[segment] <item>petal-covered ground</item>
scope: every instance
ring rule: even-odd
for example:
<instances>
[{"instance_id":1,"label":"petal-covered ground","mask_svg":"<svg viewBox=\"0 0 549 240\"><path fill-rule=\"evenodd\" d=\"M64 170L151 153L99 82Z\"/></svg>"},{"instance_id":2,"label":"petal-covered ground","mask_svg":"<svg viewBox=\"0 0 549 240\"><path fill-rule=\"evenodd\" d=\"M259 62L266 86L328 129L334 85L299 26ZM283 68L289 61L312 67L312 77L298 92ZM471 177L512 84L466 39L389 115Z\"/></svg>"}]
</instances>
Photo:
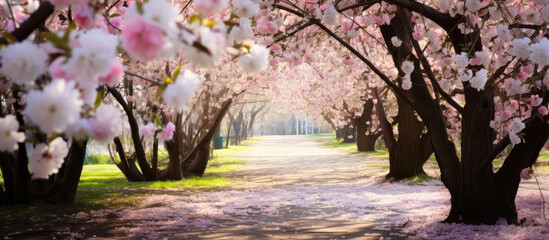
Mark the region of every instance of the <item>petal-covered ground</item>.
<instances>
[{"instance_id":1,"label":"petal-covered ground","mask_svg":"<svg viewBox=\"0 0 549 240\"><path fill-rule=\"evenodd\" d=\"M459 224L439 224L446 216L450 209L449 194L439 180L388 182L382 180L387 171L387 160L382 157L372 157L359 154L346 154L339 150L325 147L305 137L299 136L263 137L250 151L244 152L247 163L230 177L238 181L234 187L199 193L190 191L170 190L160 190L155 194L143 196L135 206L122 208L101 210L62 217L53 217L50 224L64 226L58 230L69 238L110 239L236 239L549 239L549 221L544 219L544 213L549 214L549 204L544 204L535 179L523 181L516 200L519 217L524 220L521 226L508 225L503 221L493 226L474 226ZM544 196L549 197L549 178L541 175L539 179ZM437 170L430 168L427 173L437 177ZM70 219L70 223L62 220Z\"/></svg>"},{"instance_id":2,"label":"petal-covered ground","mask_svg":"<svg viewBox=\"0 0 549 240\"><path fill-rule=\"evenodd\" d=\"M234 177L247 179L234 189L215 192L156 195L145 198L137 208L120 209L114 213L120 221L133 223L114 231L139 238L209 238L232 239L238 238L295 239L406 239L410 238L429 239L549 239L549 223L543 216L543 201L534 180L526 181L518 192L517 203L519 217L525 220L521 226L507 225L504 221L494 226L477 226L438 223L445 218L450 208L448 192L437 179L419 183L408 181L394 183L381 181L386 169L378 166L386 160L355 155L347 155L333 149L325 148L302 137L266 137L247 154L248 162L242 171L237 172ZM540 177L540 182L547 183L548 178ZM99 216L106 213L97 211L93 216ZM549 191L545 188L544 195L549 197ZM545 205L545 212L549 213L549 205Z\"/></svg>"}]
</instances>

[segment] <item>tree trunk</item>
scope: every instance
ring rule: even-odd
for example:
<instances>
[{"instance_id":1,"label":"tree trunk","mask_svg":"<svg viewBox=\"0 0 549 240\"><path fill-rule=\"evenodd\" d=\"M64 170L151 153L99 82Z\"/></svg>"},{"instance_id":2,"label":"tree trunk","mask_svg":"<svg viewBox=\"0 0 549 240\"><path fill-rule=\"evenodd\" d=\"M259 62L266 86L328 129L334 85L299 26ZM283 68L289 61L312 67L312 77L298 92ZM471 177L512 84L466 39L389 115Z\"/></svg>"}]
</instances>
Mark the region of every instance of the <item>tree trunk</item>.
<instances>
[{"instance_id":1,"label":"tree trunk","mask_svg":"<svg viewBox=\"0 0 549 240\"><path fill-rule=\"evenodd\" d=\"M341 136L343 139L343 143L353 143L357 140L354 137L354 131L355 129L351 127L353 125L350 123L348 124L347 124L343 127L341 132Z\"/></svg>"},{"instance_id":2,"label":"tree trunk","mask_svg":"<svg viewBox=\"0 0 549 240\"><path fill-rule=\"evenodd\" d=\"M86 153L87 140L79 142L73 140L69 152L69 154L65 160L66 165L63 170L62 180L53 186L49 192L45 200L50 203L65 203L70 204L74 202L78 188L78 184L80 179L84 164Z\"/></svg>"},{"instance_id":3,"label":"tree trunk","mask_svg":"<svg viewBox=\"0 0 549 240\"><path fill-rule=\"evenodd\" d=\"M353 122L356 127L357 131L356 137L357 149L360 152L375 151L375 144L377 140L381 133L375 132L371 129L372 123L372 117L374 104L372 99L368 99L363 106L363 111L360 117L355 118Z\"/></svg>"},{"instance_id":4,"label":"tree trunk","mask_svg":"<svg viewBox=\"0 0 549 240\"><path fill-rule=\"evenodd\" d=\"M262 111L266 105L264 105L262 106L256 110L253 110L250 115L250 118L249 123L247 127L248 134L247 135L251 137L253 137L253 126L258 113Z\"/></svg>"},{"instance_id":5,"label":"tree trunk","mask_svg":"<svg viewBox=\"0 0 549 240\"><path fill-rule=\"evenodd\" d=\"M159 178L163 180L182 180L183 176L181 164L181 144L180 140L182 133L183 135L182 128L182 114L178 112L176 119L176 124L175 122L176 129L173 136L172 140L164 142L164 144L168 153L169 160L168 165L164 172L161 171Z\"/></svg>"},{"instance_id":6,"label":"tree trunk","mask_svg":"<svg viewBox=\"0 0 549 240\"><path fill-rule=\"evenodd\" d=\"M21 149L15 154L9 153L1 153L0 167L1 167L6 188L5 192L2 188L2 196L0 199L0 204L18 204L27 203L38 200L43 200L49 203L73 203L75 198L79 181L84 163L87 140L80 143L73 141L68 154L62 167L57 174L51 176L46 180L31 180L31 176L29 173L26 179L20 179L20 175L12 174L17 168L17 162L24 162L20 159L16 159L22 156L19 152ZM12 188L22 183L27 183L28 187L16 190ZM26 201L23 202L17 199L20 196L24 196Z\"/></svg>"},{"instance_id":7,"label":"tree trunk","mask_svg":"<svg viewBox=\"0 0 549 240\"><path fill-rule=\"evenodd\" d=\"M203 176L204 173L206 169L210 154L210 145L208 144L204 144L197 152L195 157L188 168L186 169L185 174L186 172L186 177L199 176Z\"/></svg>"},{"instance_id":8,"label":"tree trunk","mask_svg":"<svg viewBox=\"0 0 549 240\"><path fill-rule=\"evenodd\" d=\"M14 185L14 179L12 163L16 161L15 155L11 153L4 152L0 152L0 167L4 181L4 187L5 187L3 200L0 203L0 205L5 204L14 204L14 193L13 189Z\"/></svg>"},{"instance_id":9,"label":"tree trunk","mask_svg":"<svg viewBox=\"0 0 549 240\"><path fill-rule=\"evenodd\" d=\"M137 163L138 163L141 171L146 181L147 180L154 180L152 170L149 164L146 159L146 155L141 140L139 131L139 127L136 120L132 109L131 110L123 96L114 88L108 87L108 90L122 107L128 118L128 124L129 122L131 136L135 150Z\"/></svg>"},{"instance_id":10,"label":"tree trunk","mask_svg":"<svg viewBox=\"0 0 549 240\"><path fill-rule=\"evenodd\" d=\"M399 126L398 127L398 140L395 139L391 124L388 122L381 99L376 89L374 89L374 96L377 100L376 107L376 112L381 125L382 131L389 153L390 170L386 177L387 179L391 178L398 180L409 178L420 174L424 174L423 167L424 164L433 152L431 145L431 141L430 134L423 134L423 125L416 117L412 108L397 97Z\"/></svg>"},{"instance_id":11,"label":"tree trunk","mask_svg":"<svg viewBox=\"0 0 549 240\"><path fill-rule=\"evenodd\" d=\"M229 117L229 122L227 128L227 133L226 137L225 148L228 148L230 140L230 135L231 127L233 123L234 119L233 115L229 112L228 111Z\"/></svg>"},{"instance_id":12,"label":"tree trunk","mask_svg":"<svg viewBox=\"0 0 549 240\"><path fill-rule=\"evenodd\" d=\"M186 167L183 172L185 177L198 176L202 176L207 166L210 154L210 147L213 137L218 130L225 115L229 109L231 104L232 104L232 100L227 100L222 106L217 115L208 132L202 137L197 145L189 155L181 162L185 162L187 159L191 158L192 160L188 166L183 165L183 167Z\"/></svg>"},{"instance_id":13,"label":"tree trunk","mask_svg":"<svg viewBox=\"0 0 549 240\"><path fill-rule=\"evenodd\" d=\"M239 113L239 114L233 122L233 130L235 134L234 138L234 142L236 146L237 145L240 143L242 122L243 120L243 116L242 109Z\"/></svg>"},{"instance_id":14,"label":"tree trunk","mask_svg":"<svg viewBox=\"0 0 549 240\"><path fill-rule=\"evenodd\" d=\"M394 178L396 181L426 173L423 170L423 166L432 153L430 134L423 134L423 125L416 117L412 108L401 100L397 98L399 112L398 113L399 124L398 125L398 139L395 144L395 147L389 157L390 163L390 171L385 178Z\"/></svg>"}]
</instances>

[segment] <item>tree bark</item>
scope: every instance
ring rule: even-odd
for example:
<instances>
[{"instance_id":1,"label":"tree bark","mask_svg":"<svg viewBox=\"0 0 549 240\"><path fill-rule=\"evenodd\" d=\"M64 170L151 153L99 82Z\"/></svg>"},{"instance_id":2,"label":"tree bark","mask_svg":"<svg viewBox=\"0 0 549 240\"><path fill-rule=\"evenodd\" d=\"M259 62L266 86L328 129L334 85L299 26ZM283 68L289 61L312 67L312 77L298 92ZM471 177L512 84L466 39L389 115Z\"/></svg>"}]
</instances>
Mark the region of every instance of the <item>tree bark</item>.
<instances>
[{"instance_id":1,"label":"tree bark","mask_svg":"<svg viewBox=\"0 0 549 240\"><path fill-rule=\"evenodd\" d=\"M432 153L432 151L429 134L423 134L423 125L416 117L412 108L408 105L397 98L398 106L398 119L400 119L398 126L398 139L389 157L390 163L390 171L386 177L387 179L392 178L396 180L400 180L426 173L423 170L423 166Z\"/></svg>"},{"instance_id":2,"label":"tree bark","mask_svg":"<svg viewBox=\"0 0 549 240\"><path fill-rule=\"evenodd\" d=\"M12 163L16 162L16 158L14 154L5 152L0 152L0 170L2 171L2 175L4 180L4 188L5 186L3 201L0 202L0 205L5 204L14 204L14 181L15 179L13 173L13 168Z\"/></svg>"},{"instance_id":3,"label":"tree bark","mask_svg":"<svg viewBox=\"0 0 549 240\"><path fill-rule=\"evenodd\" d=\"M128 122L130 127L131 136L135 150L136 156L137 161L145 179L146 180L154 180L152 170L149 164L146 159L146 155L140 138L139 129L136 118L133 113L132 109L130 109L125 100L123 96L115 89L111 87L107 87L109 91L117 101L121 105L125 112L128 118Z\"/></svg>"},{"instance_id":4,"label":"tree bark","mask_svg":"<svg viewBox=\"0 0 549 240\"><path fill-rule=\"evenodd\" d=\"M143 175L137 167L134 160L128 159L124 151L123 145L119 137L115 137L113 141L114 143L120 159L120 162L116 164L117 166L125 176L127 180L132 182L137 181L145 181L145 179Z\"/></svg>"},{"instance_id":5,"label":"tree bark","mask_svg":"<svg viewBox=\"0 0 549 240\"><path fill-rule=\"evenodd\" d=\"M163 180L181 180L183 177L181 162L181 154L182 156L181 147L181 143L180 141L182 133L182 113L178 113L176 117L175 126L176 124L176 129L173 136L172 140L164 142L164 144L168 153L169 160L167 168L159 174L159 178Z\"/></svg>"},{"instance_id":6,"label":"tree bark","mask_svg":"<svg viewBox=\"0 0 549 240\"><path fill-rule=\"evenodd\" d=\"M372 117L374 104L372 99L368 99L363 106L363 111L361 115L353 120L353 122L357 130L357 137L356 139L357 147L358 152L375 151L375 144L379 136L381 135L381 131L375 131L371 129L372 123Z\"/></svg>"},{"instance_id":7,"label":"tree bark","mask_svg":"<svg viewBox=\"0 0 549 240\"><path fill-rule=\"evenodd\" d=\"M230 134L232 123L233 125L234 117L231 115L233 114L228 113L229 115L229 122L227 128L227 133L226 137L225 148L228 148L230 140Z\"/></svg>"},{"instance_id":8,"label":"tree bark","mask_svg":"<svg viewBox=\"0 0 549 240\"><path fill-rule=\"evenodd\" d=\"M209 131L202 137L198 144L188 157L193 159L189 166L183 171L185 177L196 176L202 176L207 166L210 154L210 147L213 137L218 130L225 115L228 111L232 103L232 100L227 100L222 106L217 114L215 119L211 126Z\"/></svg>"},{"instance_id":9,"label":"tree bark","mask_svg":"<svg viewBox=\"0 0 549 240\"><path fill-rule=\"evenodd\" d=\"M350 126L352 126L351 122L350 124L346 124L343 128L341 128L340 136L343 140L343 143L352 143L356 142L356 140L354 136L355 134L354 135L355 128Z\"/></svg>"},{"instance_id":10,"label":"tree bark","mask_svg":"<svg viewBox=\"0 0 549 240\"><path fill-rule=\"evenodd\" d=\"M69 154L65 160L66 164L64 168L62 179L59 183L54 185L51 189L46 198L46 202L59 204L60 203L65 203L70 204L74 202L77 193L78 185L81 175L83 169L86 152L87 140L80 142L73 140L69 152Z\"/></svg>"}]
</instances>

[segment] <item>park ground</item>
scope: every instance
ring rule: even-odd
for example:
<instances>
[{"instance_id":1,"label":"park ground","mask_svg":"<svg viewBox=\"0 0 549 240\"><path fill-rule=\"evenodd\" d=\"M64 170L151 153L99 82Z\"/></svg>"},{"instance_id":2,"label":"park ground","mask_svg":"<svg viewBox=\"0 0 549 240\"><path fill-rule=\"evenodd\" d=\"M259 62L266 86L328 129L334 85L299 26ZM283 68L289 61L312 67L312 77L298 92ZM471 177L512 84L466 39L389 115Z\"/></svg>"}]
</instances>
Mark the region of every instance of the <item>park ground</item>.
<instances>
[{"instance_id":1,"label":"park ground","mask_svg":"<svg viewBox=\"0 0 549 240\"><path fill-rule=\"evenodd\" d=\"M549 234L549 221L544 219L544 214L549 214L549 205L544 203L541 193L549 199L548 155L543 151L536 173L540 188L535 178L522 182L516 200L521 226L511 226L502 222L494 226L473 226L439 223L449 211L449 195L439 180L435 160L430 160L425 166L428 175L398 182L384 181L384 176L388 171L387 152L356 153L353 145L337 143L329 136L266 136L247 140L241 145L221 150L216 150L205 177L170 182L128 183L114 165L85 165L75 204L68 206L37 204L30 206L13 206L0 208L0 235L8 239L165 239L411 239L546 239ZM502 163L494 162L496 167Z\"/></svg>"}]
</instances>

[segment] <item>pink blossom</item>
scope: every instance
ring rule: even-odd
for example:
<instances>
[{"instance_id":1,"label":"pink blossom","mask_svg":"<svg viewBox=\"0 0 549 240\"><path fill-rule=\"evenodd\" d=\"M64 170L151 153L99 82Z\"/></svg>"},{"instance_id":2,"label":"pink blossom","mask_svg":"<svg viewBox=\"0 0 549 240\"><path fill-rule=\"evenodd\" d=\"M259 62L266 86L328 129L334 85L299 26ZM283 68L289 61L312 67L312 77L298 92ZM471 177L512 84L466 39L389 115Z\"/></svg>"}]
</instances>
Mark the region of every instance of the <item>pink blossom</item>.
<instances>
[{"instance_id":1,"label":"pink blossom","mask_svg":"<svg viewBox=\"0 0 549 240\"><path fill-rule=\"evenodd\" d=\"M173 138L173 134L175 129L175 125L171 122L169 122L164 128L158 137L160 141L168 141L172 139Z\"/></svg>"},{"instance_id":2,"label":"pink blossom","mask_svg":"<svg viewBox=\"0 0 549 240\"><path fill-rule=\"evenodd\" d=\"M521 179L525 180L529 180L531 177L529 173L529 169L527 168L525 168L521 170L520 175Z\"/></svg>"},{"instance_id":3,"label":"pink blossom","mask_svg":"<svg viewBox=\"0 0 549 240\"><path fill-rule=\"evenodd\" d=\"M345 65L349 66L354 64L354 62L351 58L345 57L341 59L342 63Z\"/></svg>"},{"instance_id":4,"label":"pink blossom","mask_svg":"<svg viewBox=\"0 0 549 240\"><path fill-rule=\"evenodd\" d=\"M165 40L161 29L155 25L150 24L141 17L136 17L125 24L122 33L122 47L126 50L133 56L141 60L152 60L162 48L164 44Z\"/></svg>"},{"instance_id":5,"label":"pink blossom","mask_svg":"<svg viewBox=\"0 0 549 240\"><path fill-rule=\"evenodd\" d=\"M414 40L419 41L423 39L423 34L419 32L416 31L415 33L414 31L413 35L412 33Z\"/></svg>"},{"instance_id":6,"label":"pink blossom","mask_svg":"<svg viewBox=\"0 0 549 240\"><path fill-rule=\"evenodd\" d=\"M90 126L92 133L94 139L101 142L106 142L110 141L120 133L121 127L118 121L120 118L120 111L115 107L111 105L105 105L103 104L96 109L96 114L93 118L87 119Z\"/></svg>"},{"instance_id":7,"label":"pink blossom","mask_svg":"<svg viewBox=\"0 0 549 240\"><path fill-rule=\"evenodd\" d=\"M257 31L262 34L273 34L277 32L278 30L276 24L268 20L268 18L264 17L257 21Z\"/></svg>"},{"instance_id":8,"label":"pink blossom","mask_svg":"<svg viewBox=\"0 0 549 240\"><path fill-rule=\"evenodd\" d=\"M124 75L124 71L122 63L117 59L113 59L110 72L106 75L101 77L99 77L99 83L105 84L112 87L113 86L122 80Z\"/></svg>"},{"instance_id":9,"label":"pink blossom","mask_svg":"<svg viewBox=\"0 0 549 240\"><path fill-rule=\"evenodd\" d=\"M530 105L533 107L539 106L542 102L543 99L541 97L540 99L538 95L532 95L530 101Z\"/></svg>"},{"instance_id":10,"label":"pink blossom","mask_svg":"<svg viewBox=\"0 0 549 240\"><path fill-rule=\"evenodd\" d=\"M15 30L15 25L13 21L11 20L10 19L7 23L6 30L9 32L11 32Z\"/></svg>"},{"instance_id":11,"label":"pink blossom","mask_svg":"<svg viewBox=\"0 0 549 240\"><path fill-rule=\"evenodd\" d=\"M271 47L271 51L276 52L280 52L282 49L280 45L278 44L273 44Z\"/></svg>"},{"instance_id":12,"label":"pink blossom","mask_svg":"<svg viewBox=\"0 0 549 240\"><path fill-rule=\"evenodd\" d=\"M68 6L72 1L73 0L49 0L53 5L59 9L59 8L63 8Z\"/></svg>"},{"instance_id":13,"label":"pink blossom","mask_svg":"<svg viewBox=\"0 0 549 240\"><path fill-rule=\"evenodd\" d=\"M199 12L204 14L206 15L210 15L215 13L221 10L227 5L228 1L229 0L197 0L193 1L194 6Z\"/></svg>"},{"instance_id":14,"label":"pink blossom","mask_svg":"<svg viewBox=\"0 0 549 240\"><path fill-rule=\"evenodd\" d=\"M114 34L118 32L119 32L116 28L120 29L122 24L122 18L119 16L115 17L113 17L109 19L110 24L107 24L105 19L105 23L107 26L108 31L110 34ZM112 24L113 26L110 25ZM114 26L116 27L113 27Z\"/></svg>"},{"instance_id":15,"label":"pink blossom","mask_svg":"<svg viewBox=\"0 0 549 240\"><path fill-rule=\"evenodd\" d=\"M545 116L549 113L548 109L544 106L543 106L539 108L538 111L541 115Z\"/></svg>"},{"instance_id":16,"label":"pink blossom","mask_svg":"<svg viewBox=\"0 0 549 240\"><path fill-rule=\"evenodd\" d=\"M144 125L140 126L139 130L141 135L143 135L144 138L147 138L152 137L155 133L157 129L156 125L151 122L150 122L146 125Z\"/></svg>"},{"instance_id":17,"label":"pink blossom","mask_svg":"<svg viewBox=\"0 0 549 240\"><path fill-rule=\"evenodd\" d=\"M74 20L77 25L81 28L84 29L88 29L92 28L95 24L95 20L94 15L95 15L94 10L93 8L89 6L87 2L84 2L73 6Z\"/></svg>"},{"instance_id":18,"label":"pink blossom","mask_svg":"<svg viewBox=\"0 0 549 240\"><path fill-rule=\"evenodd\" d=\"M49 68L49 71L53 79L58 79L73 80L77 78L77 75L73 74L69 74L61 67L63 62L67 59L64 57L57 57L51 64Z\"/></svg>"}]
</instances>

